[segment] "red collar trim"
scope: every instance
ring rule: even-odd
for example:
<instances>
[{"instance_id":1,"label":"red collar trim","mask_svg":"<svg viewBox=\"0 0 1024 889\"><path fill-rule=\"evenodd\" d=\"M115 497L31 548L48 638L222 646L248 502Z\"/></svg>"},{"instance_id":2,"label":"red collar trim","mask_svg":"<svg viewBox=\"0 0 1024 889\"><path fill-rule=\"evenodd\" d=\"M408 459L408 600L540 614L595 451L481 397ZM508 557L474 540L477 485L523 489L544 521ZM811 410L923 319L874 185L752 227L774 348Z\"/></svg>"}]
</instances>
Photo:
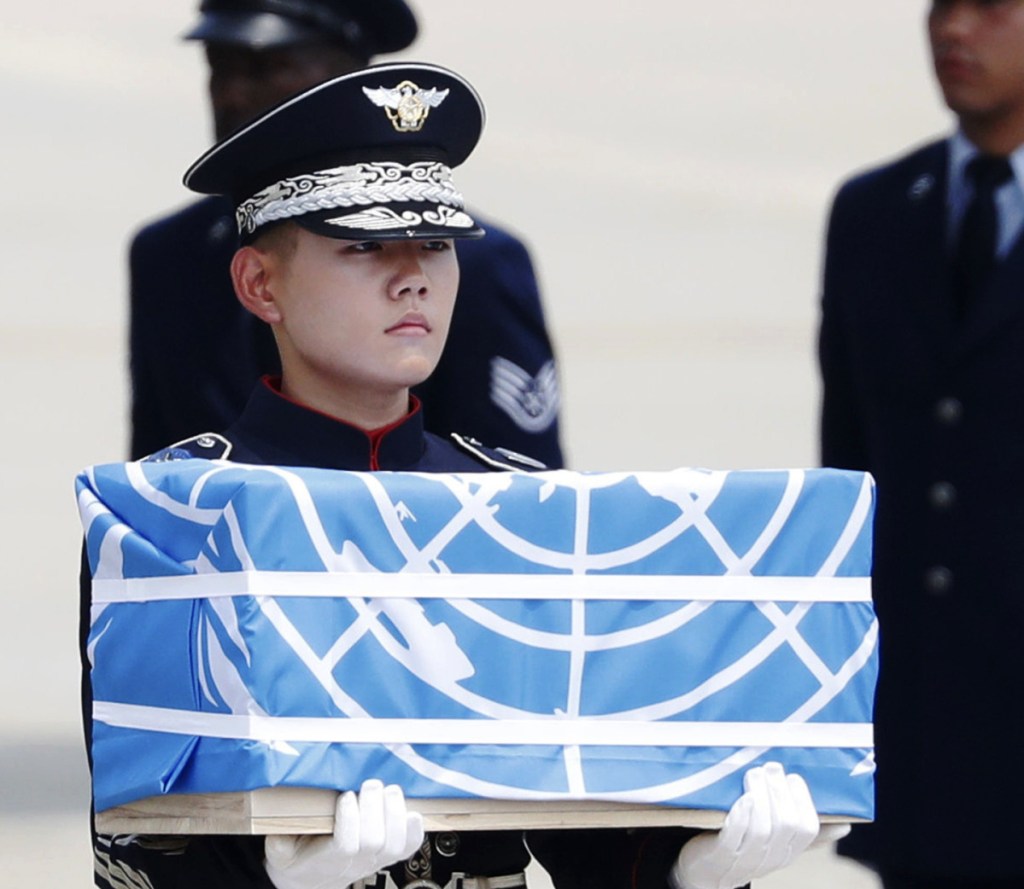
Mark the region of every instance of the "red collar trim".
<instances>
[{"instance_id":1,"label":"red collar trim","mask_svg":"<svg viewBox=\"0 0 1024 889\"><path fill-rule=\"evenodd\" d=\"M408 413L390 424L370 430L365 429L284 395L281 388L282 377L273 375L264 375L261 379L262 383L282 399L307 411L314 413L363 433L368 438L371 448L371 453L376 454L382 440L391 432L403 425L411 417L420 412L422 404L418 397L410 393Z\"/></svg>"}]
</instances>

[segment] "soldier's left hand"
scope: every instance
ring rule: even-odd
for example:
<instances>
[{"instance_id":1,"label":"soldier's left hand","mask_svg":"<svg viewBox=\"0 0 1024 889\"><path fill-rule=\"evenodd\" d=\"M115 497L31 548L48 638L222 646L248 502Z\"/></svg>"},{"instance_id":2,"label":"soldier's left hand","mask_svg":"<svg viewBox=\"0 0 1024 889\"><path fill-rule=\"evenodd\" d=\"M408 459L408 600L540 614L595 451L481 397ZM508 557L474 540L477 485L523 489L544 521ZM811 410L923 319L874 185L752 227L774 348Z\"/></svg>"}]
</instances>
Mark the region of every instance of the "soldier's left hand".
<instances>
[{"instance_id":1,"label":"soldier's left hand","mask_svg":"<svg viewBox=\"0 0 1024 889\"><path fill-rule=\"evenodd\" d=\"M815 841L824 842L837 839L849 830L849 825L831 825L821 829L810 793L804 780L798 775L787 775L779 763L769 763L764 766L751 769L744 775L744 793L731 808L720 831L702 833L685 843L672 870L672 883L679 889L733 889L788 865Z\"/></svg>"}]
</instances>

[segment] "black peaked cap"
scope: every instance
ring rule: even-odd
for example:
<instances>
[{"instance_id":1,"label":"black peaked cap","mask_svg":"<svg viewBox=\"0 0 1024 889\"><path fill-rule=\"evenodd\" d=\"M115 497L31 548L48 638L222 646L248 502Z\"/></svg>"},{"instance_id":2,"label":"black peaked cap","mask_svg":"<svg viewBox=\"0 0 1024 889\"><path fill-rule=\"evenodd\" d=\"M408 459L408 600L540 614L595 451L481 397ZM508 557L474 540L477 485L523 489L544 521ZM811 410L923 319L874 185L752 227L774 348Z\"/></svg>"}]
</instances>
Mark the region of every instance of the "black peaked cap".
<instances>
[{"instance_id":1,"label":"black peaked cap","mask_svg":"<svg viewBox=\"0 0 1024 889\"><path fill-rule=\"evenodd\" d=\"M417 21L410 7L402 0L203 0L199 8L200 20L184 35L184 39L229 43L257 49L266 49L319 40L338 40L368 56L399 51L411 45L418 33Z\"/></svg>"},{"instance_id":2,"label":"black peaked cap","mask_svg":"<svg viewBox=\"0 0 1024 889\"><path fill-rule=\"evenodd\" d=\"M329 80L285 101L206 151L185 173L184 185L199 193L229 195L237 207L270 187L276 193L278 185L298 177L308 177L347 165L392 163L406 165L420 162L456 167L468 157L479 140L484 122L484 109L478 94L468 82L450 70L427 63L379 64ZM294 221L311 229L345 238L335 218L328 229L313 224L339 213L335 208L324 211L304 210L294 214ZM432 209L429 196L421 206L404 197L390 204L395 211ZM474 226L463 232L441 229L431 236L456 237L482 233ZM427 237L428 228L412 226L403 235L397 230L385 236ZM310 183L288 184L289 195L301 194ZM453 205L462 211L461 198ZM403 121L400 111L411 111ZM403 97L407 105L398 107Z\"/></svg>"}]
</instances>

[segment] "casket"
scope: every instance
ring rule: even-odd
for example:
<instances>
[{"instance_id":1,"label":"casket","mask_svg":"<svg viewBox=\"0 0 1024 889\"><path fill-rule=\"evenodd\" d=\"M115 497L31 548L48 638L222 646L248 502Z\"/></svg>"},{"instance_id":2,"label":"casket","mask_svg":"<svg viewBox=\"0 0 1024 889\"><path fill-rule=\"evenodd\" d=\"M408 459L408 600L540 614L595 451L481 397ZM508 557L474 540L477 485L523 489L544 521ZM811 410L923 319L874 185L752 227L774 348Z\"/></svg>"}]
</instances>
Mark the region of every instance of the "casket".
<instances>
[{"instance_id":1,"label":"casket","mask_svg":"<svg viewBox=\"0 0 1024 889\"><path fill-rule=\"evenodd\" d=\"M773 759L806 778L819 813L844 820L870 819L873 805L872 703L876 673L877 625L869 597L873 481L865 474L834 470L432 474L347 472L186 460L111 464L88 469L76 480L93 590L88 648L93 694L93 786L98 828L110 832L249 832L329 830L332 794L373 777L401 785L414 806L464 828L539 824L711 823L741 794L743 772Z\"/></svg>"}]
</instances>

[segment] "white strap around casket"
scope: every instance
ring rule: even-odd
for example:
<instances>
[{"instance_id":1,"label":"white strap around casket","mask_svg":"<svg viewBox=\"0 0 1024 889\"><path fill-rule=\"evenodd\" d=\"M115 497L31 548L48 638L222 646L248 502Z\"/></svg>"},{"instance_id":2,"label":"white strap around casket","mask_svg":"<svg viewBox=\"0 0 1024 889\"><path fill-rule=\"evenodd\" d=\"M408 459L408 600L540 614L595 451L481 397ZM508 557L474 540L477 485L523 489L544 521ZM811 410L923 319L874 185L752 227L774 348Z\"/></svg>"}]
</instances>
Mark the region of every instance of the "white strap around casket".
<instances>
[{"instance_id":1,"label":"white strap around casket","mask_svg":"<svg viewBox=\"0 0 1024 889\"><path fill-rule=\"evenodd\" d=\"M120 579L94 579L91 596L94 604L250 596L289 597L357 597L362 598L657 601L834 602L871 602L871 589L869 577L821 577L568 574L437 574L415 573L241 571L235 572Z\"/></svg>"}]
</instances>

